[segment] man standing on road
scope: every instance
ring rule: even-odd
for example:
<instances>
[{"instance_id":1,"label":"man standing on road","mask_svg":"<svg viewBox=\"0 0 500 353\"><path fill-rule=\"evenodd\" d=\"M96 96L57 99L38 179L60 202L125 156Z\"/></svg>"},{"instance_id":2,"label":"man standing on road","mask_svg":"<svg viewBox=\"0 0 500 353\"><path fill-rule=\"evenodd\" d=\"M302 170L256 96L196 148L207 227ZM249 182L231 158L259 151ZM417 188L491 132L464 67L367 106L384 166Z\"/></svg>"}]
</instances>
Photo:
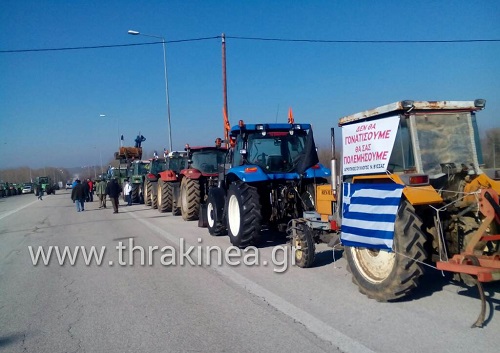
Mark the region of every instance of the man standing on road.
<instances>
[{"instance_id":1,"label":"man standing on road","mask_svg":"<svg viewBox=\"0 0 500 353\"><path fill-rule=\"evenodd\" d=\"M94 185L93 181L89 178L88 177L87 181L89 188L89 202L93 202L93 189Z\"/></svg>"},{"instance_id":2,"label":"man standing on road","mask_svg":"<svg viewBox=\"0 0 500 353\"><path fill-rule=\"evenodd\" d=\"M131 206L132 204L131 194L132 188L130 184L129 180L125 180L125 184L123 192L124 192L125 199L127 202L127 206Z\"/></svg>"},{"instance_id":3,"label":"man standing on road","mask_svg":"<svg viewBox=\"0 0 500 353\"><path fill-rule=\"evenodd\" d=\"M115 176L108 184L106 188L106 194L109 195L113 206L114 212L112 213L118 213L118 207L119 203L118 199L121 192L122 192L122 188L118 183L117 179Z\"/></svg>"},{"instance_id":4,"label":"man standing on road","mask_svg":"<svg viewBox=\"0 0 500 353\"><path fill-rule=\"evenodd\" d=\"M76 205L77 212L84 211L84 206L85 194L84 187L81 183L77 178L75 187L72 188L72 191L71 198Z\"/></svg>"},{"instance_id":5,"label":"man standing on road","mask_svg":"<svg viewBox=\"0 0 500 353\"><path fill-rule=\"evenodd\" d=\"M99 179L95 181L97 181L96 188L96 194L99 198L100 203L99 208L106 208L106 183L103 179L101 180Z\"/></svg>"}]
</instances>

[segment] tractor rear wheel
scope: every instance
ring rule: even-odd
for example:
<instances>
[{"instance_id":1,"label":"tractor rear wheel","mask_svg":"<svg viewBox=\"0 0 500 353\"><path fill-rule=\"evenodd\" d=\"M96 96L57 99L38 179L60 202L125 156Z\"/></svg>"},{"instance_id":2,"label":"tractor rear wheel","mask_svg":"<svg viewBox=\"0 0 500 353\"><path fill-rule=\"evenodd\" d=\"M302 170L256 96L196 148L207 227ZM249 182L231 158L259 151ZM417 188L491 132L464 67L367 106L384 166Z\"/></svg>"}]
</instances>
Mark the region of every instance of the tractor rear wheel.
<instances>
[{"instance_id":1,"label":"tractor rear wheel","mask_svg":"<svg viewBox=\"0 0 500 353\"><path fill-rule=\"evenodd\" d=\"M152 184L147 178L144 183L143 190L144 188L144 202L145 206L151 206L152 204L152 198L151 200L152 192Z\"/></svg>"},{"instance_id":2,"label":"tractor rear wheel","mask_svg":"<svg viewBox=\"0 0 500 353\"><path fill-rule=\"evenodd\" d=\"M160 213L171 211L172 207L172 187L171 183L162 181L163 180L159 180L158 182L157 197L157 208Z\"/></svg>"},{"instance_id":3,"label":"tractor rear wheel","mask_svg":"<svg viewBox=\"0 0 500 353\"><path fill-rule=\"evenodd\" d=\"M151 192L150 196L151 202L151 206L153 209L157 209L158 207L158 188L157 186L158 182L151 182Z\"/></svg>"},{"instance_id":4,"label":"tractor rear wheel","mask_svg":"<svg viewBox=\"0 0 500 353\"><path fill-rule=\"evenodd\" d=\"M181 212L183 219L187 221L194 220L198 219L199 215L200 197L200 184L199 180L191 179L184 177L182 180L180 188L180 204Z\"/></svg>"},{"instance_id":5,"label":"tractor rear wheel","mask_svg":"<svg viewBox=\"0 0 500 353\"><path fill-rule=\"evenodd\" d=\"M229 188L226 203L228 231L231 243L235 246L243 248L257 242L260 238L261 225L262 221L261 206L257 189L245 183L232 183Z\"/></svg>"},{"instance_id":6,"label":"tractor rear wheel","mask_svg":"<svg viewBox=\"0 0 500 353\"><path fill-rule=\"evenodd\" d=\"M298 224L295 234L292 238L292 244L294 252L295 262L296 265L302 268L307 268L311 267L314 261L315 253L315 243L313 237L313 231L310 227L305 224Z\"/></svg>"},{"instance_id":7,"label":"tractor rear wheel","mask_svg":"<svg viewBox=\"0 0 500 353\"><path fill-rule=\"evenodd\" d=\"M353 247L344 247L349 271L352 275L352 282L358 286L360 292L377 301L389 301L401 298L409 294L418 284L418 279L423 273L423 266L422 261L426 260L427 255L424 245L427 239L421 228L423 223L416 214L412 205L404 199L399 208L395 223L394 240L394 252L372 249Z\"/></svg>"}]
</instances>

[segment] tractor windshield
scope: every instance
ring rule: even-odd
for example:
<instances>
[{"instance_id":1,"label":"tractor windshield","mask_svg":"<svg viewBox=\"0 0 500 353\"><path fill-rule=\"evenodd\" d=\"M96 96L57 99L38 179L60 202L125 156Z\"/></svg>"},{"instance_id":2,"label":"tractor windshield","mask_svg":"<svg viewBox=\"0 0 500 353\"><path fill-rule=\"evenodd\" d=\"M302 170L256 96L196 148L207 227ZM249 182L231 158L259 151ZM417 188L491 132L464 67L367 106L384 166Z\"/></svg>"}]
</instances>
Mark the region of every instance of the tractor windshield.
<instances>
[{"instance_id":1,"label":"tractor windshield","mask_svg":"<svg viewBox=\"0 0 500 353\"><path fill-rule=\"evenodd\" d=\"M166 170L166 162L163 160L153 160L151 164L150 171L150 173L155 174L155 175L165 170Z\"/></svg>"},{"instance_id":2,"label":"tractor windshield","mask_svg":"<svg viewBox=\"0 0 500 353\"><path fill-rule=\"evenodd\" d=\"M137 175L143 175L148 173L148 164L142 163L138 163L137 166L137 171L138 169Z\"/></svg>"},{"instance_id":3,"label":"tractor windshield","mask_svg":"<svg viewBox=\"0 0 500 353\"><path fill-rule=\"evenodd\" d=\"M423 171L425 173L434 176L455 168L459 170L473 166L477 166L477 156L476 147L474 143L474 133L469 112L461 112L463 113L415 115L415 123L417 131L418 145Z\"/></svg>"},{"instance_id":4,"label":"tractor windshield","mask_svg":"<svg viewBox=\"0 0 500 353\"><path fill-rule=\"evenodd\" d=\"M43 184L47 184L48 182L48 177L40 177L39 180L40 183Z\"/></svg>"},{"instance_id":5,"label":"tractor windshield","mask_svg":"<svg viewBox=\"0 0 500 353\"><path fill-rule=\"evenodd\" d=\"M260 133L249 134L247 142L247 162L261 167L264 171L271 172L292 172L300 154L304 149L307 132L305 130L296 131L292 134L288 131L281 132L271 131L263 135Z\"/></svg>"},{"instance_id":6,"label":"tractor windshield","mask_svg":"<svg viewBox=\"0 0 500 353\"><path fill-rule=\"evenodd\" d=\"M118 177L118 178L122 177L126 177L127 175L127 170L125 169L116 169L116 168L112 170L112 176L114 177Z\"/></svg>"},{"instance_id":7,"label":"tractor windshield","mask_svg":"<svg viewBox=\"0 0 500 353\"><path fill-rule=\"evenodd\" d=\"M191 158L192 160L192 168L198 169L203 173L218 173L218 165L224 164L226 154L226 150L208 150L204 151L194 151Z\"/></svg>"},{"instance_id":8,"label":"tractor windshield","mask_svg":"<svg viewBox=\"0 0 500 353\"><path fill-rule=\"evenodd\" d=\"M177 173L179 173L183 168L184 170L187 166L187 159L184 157L169 157L167 160L166 166L166 170L171 170Z\"/></svg>"}]
</instances>

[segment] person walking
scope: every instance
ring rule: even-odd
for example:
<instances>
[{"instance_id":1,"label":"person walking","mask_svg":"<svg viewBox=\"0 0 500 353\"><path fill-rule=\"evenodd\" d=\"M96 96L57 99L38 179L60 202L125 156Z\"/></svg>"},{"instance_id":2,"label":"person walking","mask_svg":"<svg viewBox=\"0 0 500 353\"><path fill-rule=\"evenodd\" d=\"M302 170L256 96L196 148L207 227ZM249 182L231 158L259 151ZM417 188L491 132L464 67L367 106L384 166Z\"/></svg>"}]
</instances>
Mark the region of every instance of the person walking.
<instances>
[{"instance_id":1,"label":"person walking","mask_svg":"<svg viewBox=\"0 0 500 353\"><path fill-rule=\"evenodd\" d=\"M96 194L99 198L100 203L99 208L106 208L106 181L102 179L98 179L97 181L96 188Z\"/></svg>"},{"instance_id":2,"label":"person walking","mask_svg":"<svg viewBox=\"0 0 500 353\"><path fill-rule=\"evenodd\" d=\"M131 206L132 204L132 200L131 195L132 187L130 184L129 179L125 180L125 184L123 192L124 192L125 199L127 202L127 206Z\"/></svg>"},{"instance_id":3,"label":"person walking","mask_svg":"<svg viewBox=\"0 0 500 353\"><path fill-rule=\"evenodd\" d=\"M39 200L43 200L43 197L42 199L44 191L42 186L41 185L39 189L38 198Z\"/></svg>"},{"instance_id":4,"label":"person walking","mask_svg":"<svg viewBox=\"0 0 500 353\"><path fill-rule=\"evenodd\" d=\"M84 191L84 202L88 202L89 200L89 186L87 181L86 183L85 179L81 184Z\"/></svg>"},{"instance_id":5,"label":"person walking","mask_svg":"<svg viewBox=\"0 0 500 353\"><path fill-rule=\"evenodd\" d=\"M84 186L85 182L82 184L77 178L75 187L72 190L71 198L76 205L77 212L79 212L84 211L84 207L85 193Z\"/></svg>"},{"instance_id":6,"label":"person walking","mask_svg":"<svg viewBox=\"0 0 500 353\"><path fill-rule=\"evenodd\" d=\"M93 202L93 197L94 189L93 191L94 185L93 181L89 178L88 180L87 178L87 182L89 187L89 202Z\"/></svg>"},{"instance_id":7,"label":"person walking","mask_svg":"<svg viewBox=\"0 0 500 353\"><path fill-rule=\"evenodd\" d=\"M117 179L115 176L108 184L106 188L106 194L109 195L113 206L114 212L112 213L118 213L118 209L119 203L118 199L121 192L122 192L122 188L118 183Z\"/></svg>"}]
</instances>

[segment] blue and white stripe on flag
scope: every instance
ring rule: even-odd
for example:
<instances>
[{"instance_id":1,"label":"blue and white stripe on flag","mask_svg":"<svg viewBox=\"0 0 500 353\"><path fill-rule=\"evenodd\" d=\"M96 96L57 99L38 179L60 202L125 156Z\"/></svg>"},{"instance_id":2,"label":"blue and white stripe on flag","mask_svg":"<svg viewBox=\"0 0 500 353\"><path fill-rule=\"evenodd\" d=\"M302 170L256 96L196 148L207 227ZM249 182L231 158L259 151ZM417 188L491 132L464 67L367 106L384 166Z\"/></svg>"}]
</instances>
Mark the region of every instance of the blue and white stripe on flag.
<instances>
[{"instance_id":1,"label":"blue and white stripe on flag","mask_svg":"<svg viewBox=\"0 0 500 353\"><path fill-rule=\"evenodd\" d=\"M394 234L394 225L404 186L399 184L393 183L377 184L343 183L343 201L341 235L342 245L349 246L362 247L379 249L392 250Z\"/></svg>"}]
</instances>

